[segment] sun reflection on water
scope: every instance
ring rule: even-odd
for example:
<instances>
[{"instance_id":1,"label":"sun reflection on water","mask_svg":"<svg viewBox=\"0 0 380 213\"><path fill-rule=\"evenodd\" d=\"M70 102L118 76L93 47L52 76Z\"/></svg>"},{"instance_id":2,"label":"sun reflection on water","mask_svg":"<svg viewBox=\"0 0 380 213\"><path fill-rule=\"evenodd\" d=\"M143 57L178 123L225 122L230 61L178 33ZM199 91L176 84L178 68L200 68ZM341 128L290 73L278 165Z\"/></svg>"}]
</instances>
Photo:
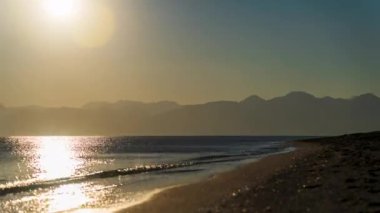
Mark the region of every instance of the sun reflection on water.
<instances>
[{"instance_id":1,"label":"sun reflection on water","mask_svg":"<svg viewBox=\"0 0 380 213\"><path fill-rule=\"evenodd\" d=\"M76 175L77 170L84 164L83 159L79 158L78 155L77 150L74 149L75 139L74 137L38 137L38 146L35 151L36 157L34 167L39 171L37 179L45 180L49 180L68 177ZM47 203L48 212L55 212L78 208L91 201L91 197L87 196L85 189L87 187L83 184L74 184L62 185L49 192Z\"/></svg>"},{"instance_id":2,"label":"sun reflection on water","mask_svg":"<svg viewBox=\"0 0 380 213\"><path fill-rule=\"evenodd\" d=\"M84 188L85 186L82 184L72 184L68 185L64 185L59 187L52 192L53 196L51 196L52 198L49 202L48 212L55 212L64 211L64 210L77 208L91 201L92 199L88 196L86 194Z\"/></svg>"},{"instance_id":3,"label":"sun reflection on water","mask_svg":"<svg viewBox=\"0 0 380 213\"><path fill-rule=\"evenodd\" d=\"M8 143L12 145L11 155L16 156L17 164L9 165L9 174L14 175L14 181L0 185L0 187L8 188L17 192L11 196L3 196L0 200L0 212L64 212L68 211L83 212L110 212L109 208L125 198L114 192L119 190L120 183L120 179L87 179L85 175L93 172L102 171L109 168L107 162L114 159L107 156L106 160L100 153L106 149L103 138L87 137L51 136L45 136L43 137L14 137L10 138Z\"/></svg>"},{"instance_id":4,"label":"sun reflection on water","mask_svg":"<svg viewBox=\"0 0 380 213\"><path fill-rule=\"evenodd\" d=\"M39 179L53 179L67 177L74 175L79 166L84 163L76 156L75 150L73 150L73 137L40 137L36 154L37 158L34 166L39 171L38 176Z\"/></svg>"}]
</instances>

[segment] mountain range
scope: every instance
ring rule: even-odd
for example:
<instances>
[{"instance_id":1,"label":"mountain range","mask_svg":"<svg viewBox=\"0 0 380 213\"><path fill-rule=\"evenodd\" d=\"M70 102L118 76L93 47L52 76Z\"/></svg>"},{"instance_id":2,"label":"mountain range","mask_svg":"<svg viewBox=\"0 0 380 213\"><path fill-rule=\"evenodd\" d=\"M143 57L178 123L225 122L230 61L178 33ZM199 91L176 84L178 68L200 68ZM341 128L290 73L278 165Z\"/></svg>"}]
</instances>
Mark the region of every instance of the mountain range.
<instances>
[{"instance_id":1,"label":"mountain range","mask_svg":"<svg viewBox=\"0 0 380 213\"><path fill-rule=\"evenodd\" d=\"M327 97L319 98L305 92L292 92L284 96L266 100L254 95L240 101L221 101L192 105L181 105L174 102L166 101L151 103L147 103L132 101L119 101L114 103L102 102L92 102L78 108L62 107L57 108L36 106L18 107L7 107L0 104L0 135L4 136L15 135L332 135L359 132L375 131L380 129L380 98L372 94L365 94L348 99Z\"/></svg>"}]
</instances>

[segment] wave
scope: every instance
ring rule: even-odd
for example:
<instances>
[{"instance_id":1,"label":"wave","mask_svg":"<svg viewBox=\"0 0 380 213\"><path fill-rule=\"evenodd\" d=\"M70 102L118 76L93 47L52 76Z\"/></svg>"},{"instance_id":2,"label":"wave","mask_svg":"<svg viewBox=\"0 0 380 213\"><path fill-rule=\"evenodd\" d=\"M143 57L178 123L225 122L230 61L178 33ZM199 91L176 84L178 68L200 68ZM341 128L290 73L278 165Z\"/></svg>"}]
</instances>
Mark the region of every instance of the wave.
<instances>
[{"instance_id":1,"label":"wave","mask_svg":"<svg viewBox=\"0 0 380 213\"><path fill-rule=\"evenodd\" d=\"M161 173L169 174L182 173L186 173L199 172L204 170L202 169L181 169L177 170L173 170L163 171Z\"/></svg>"},{"instance_id":2,"label":"wave","mask_svg":"<svg viewBox=\"0 0 380 213\"><path fill-rule=\"evenodd\" d=\"M190 159L190 161L193 161L198 162L198 164L208 163L212 163L222 161L234 161L234 159L249 158L253 156L259 156L265 154L278 152L284 148L278 147L263 147L258 150L250 151L246 151L242 153L234 154L211 155L194 158ZM222 160L224 159L231 159L229 160Z\"/></svg>"},{"instance_id":3,"label":"wave","mask_svg":"<svg viewBox=\"0 0 380 213\"><path fill-rule=\"evenodd\" d=\"M144 173L166 170L185 167L191 166L196 164L189 162L187 163L168 164L150 165L146 165L138 166L131 168L127 168L114 170L102 171L92 173L84 175L61 178L49 180L42 181L28 182L30 181L15 183L5 184L2 186L0 186L0 197L8 194L17 193L43 188L64 184L79 182L86 180L96 179L101 178L106 178Z\"/></svg>"},{"instance_id":4,"label":"wave","mask_svg":"<svg viewBox=\"0 0 380 213\"><path fill-rule=\"evenodd\" d=\"M253 156L258 157L263 154L268 154L268 151L256 150L256 151L234 154L212 155L189 159L178 163L170 163L147 165L143 165L129 168L125 168L114 170L100 171L84 175L74 176L55 179L39 181L32 181L28 180L23 182L17 182L1 184L0 187L0 196L6 196L4 195L19 193L33 190L38 189L51 187L59 185L86 181L94 179L109 178L120 176L133 175L144 173L156 172L169 173L177 173L194 172L202 170L198 168L191 169L175 170L176 169L200 165L218 163L238 161L244 160L250 158ZM273 151L272 153L275 153L281 150Z\"/></svg>"}]
</instances>

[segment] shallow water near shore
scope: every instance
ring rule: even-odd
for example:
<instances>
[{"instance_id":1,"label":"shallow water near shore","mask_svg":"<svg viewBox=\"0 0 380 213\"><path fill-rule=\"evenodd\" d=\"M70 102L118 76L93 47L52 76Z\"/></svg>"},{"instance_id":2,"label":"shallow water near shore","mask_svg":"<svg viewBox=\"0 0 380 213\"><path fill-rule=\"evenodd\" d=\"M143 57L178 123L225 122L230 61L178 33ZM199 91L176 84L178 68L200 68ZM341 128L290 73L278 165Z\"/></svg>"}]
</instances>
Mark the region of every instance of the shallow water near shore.
<instances>
[{"instance_id":1,"label":"shallow water near shore","mask_svg":"<svg viewBox=\"0 0 380 213\"><path fill-rule=\"evenodd\" d=\"M242 164L256 160L268 155L292 150L291 144L285 142L301 139L301 137L256 137L252 136L186 137L62 137L9 137L0 139L0 209L4 212L50 212L86 210L92 212L123 208L141 202L161 189L180 184L193 182L236 167Z\"/></svg>"}]
</instances>

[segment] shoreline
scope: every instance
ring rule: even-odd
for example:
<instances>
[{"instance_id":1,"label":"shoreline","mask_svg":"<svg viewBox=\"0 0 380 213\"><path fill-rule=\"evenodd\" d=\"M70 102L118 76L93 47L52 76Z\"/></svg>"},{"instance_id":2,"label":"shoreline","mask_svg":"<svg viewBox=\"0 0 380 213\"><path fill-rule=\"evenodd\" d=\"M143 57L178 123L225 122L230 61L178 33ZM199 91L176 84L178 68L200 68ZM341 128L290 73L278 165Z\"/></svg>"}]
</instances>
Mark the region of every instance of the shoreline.
<instances>
[{"instance_id":1,"label":"shoreline","mask_svg":"<svg viewBox=\"0 0 380 213\"><path fill-rule=\"evenodd\" d=\"M295 161L303 158L319 150L320 146L317 144L312 144L301 142L288 142L293 144L295 148L293 151L266 156L258 160L238 167L232 170L220 173L206 179L197 182L169 187L151 195L149 198L137 204L126 207L120 209L114 212L126 212L130 213L151 212L178 212L180 207L181 212L209 212L220 203L232 198L237 197L241 193L252 189L258 187L262 184L269 178L283 170L288 168Z\"/></svg>"},{"instance_id":2,"label":"shoreline","mask_svg":"<svg viewBox=\"0 0 380 213\"><path fill-rule=\"evenodd\" d=\"M202 181L166 190L154 196L149 201L118 212L142 213L147 212L205 212L209 213L216 212L380 212L380 132L373 132L305 140L298 142L293 142L297 148L294 152L268 156L256 162L242 166L229 172L222 173Z\"/></svg>"}]
</instances>

